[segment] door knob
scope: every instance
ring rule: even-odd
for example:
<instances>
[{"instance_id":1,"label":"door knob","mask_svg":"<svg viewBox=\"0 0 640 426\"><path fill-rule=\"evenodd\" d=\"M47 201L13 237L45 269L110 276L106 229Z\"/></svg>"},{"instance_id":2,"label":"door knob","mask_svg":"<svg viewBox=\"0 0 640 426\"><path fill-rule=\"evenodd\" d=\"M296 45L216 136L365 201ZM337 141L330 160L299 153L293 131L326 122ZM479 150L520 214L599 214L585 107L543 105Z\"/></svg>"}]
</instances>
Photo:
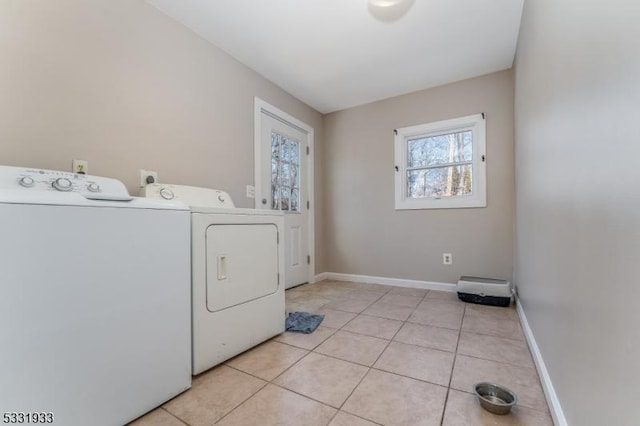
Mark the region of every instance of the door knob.
<instances>
[{"instance_id":1,"label":"door knob","mask_svg":"<svg viewBox=\"0 0 640 426\"><path fill-rule=\"evenodd\" d=\"M265 198L262 199L262 204L265 205L267 204L267 199Z\"/></svg>"}]
</instances>

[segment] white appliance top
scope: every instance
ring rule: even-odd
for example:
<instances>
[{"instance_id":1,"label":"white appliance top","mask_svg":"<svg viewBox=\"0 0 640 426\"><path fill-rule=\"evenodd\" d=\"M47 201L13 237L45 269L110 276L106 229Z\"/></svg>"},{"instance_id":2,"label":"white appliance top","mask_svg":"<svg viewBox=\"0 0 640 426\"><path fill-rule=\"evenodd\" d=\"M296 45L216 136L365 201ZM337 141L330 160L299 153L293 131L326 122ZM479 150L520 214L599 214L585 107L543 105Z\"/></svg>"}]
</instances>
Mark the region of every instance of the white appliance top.
<instances>
[{"instance_id":1,"label":"white appliance top","mask_svg":"<svg viewBox=\"0 0 640 426\"><path fill-rule=\"evenodd\" d=\"M235 208L234 204L229 194L224 191L200 187L181 185L169 184L151 183L140 189L140 196L150 198L179 201L190 206L197 206L219 208Z\"/></svg>"},{"instance_id":2,"label":"white appliance top","mask_svg":"<svg viewBox=\"0 0 640 426\"><path fill-rule=\"evenodd\" d=\"M127 189L121 181L111 178L73 173L61 171L5 166L0 166L0 203L31 204L64 205L164 209L187 210L186 206L181 203L161 203L157 201L130 196Z\"/></svg>"},{"instance_id":3,"label":"white appliance top","mask_svg":"<svg viewBox=\"0 0 640 426\"><path fill-rule=\"evenodd\" d=\"M158 199L170 201L177 201L188 205L193 213L203 213L207 214L212 213L258 215L273 215L282 216L283 212L270 210L261 210L242 208L236 208L229 194L224 191L208 188L171 184L151 183L140 189L140 196L154 199Z\"/></svg>"}]
</instances>

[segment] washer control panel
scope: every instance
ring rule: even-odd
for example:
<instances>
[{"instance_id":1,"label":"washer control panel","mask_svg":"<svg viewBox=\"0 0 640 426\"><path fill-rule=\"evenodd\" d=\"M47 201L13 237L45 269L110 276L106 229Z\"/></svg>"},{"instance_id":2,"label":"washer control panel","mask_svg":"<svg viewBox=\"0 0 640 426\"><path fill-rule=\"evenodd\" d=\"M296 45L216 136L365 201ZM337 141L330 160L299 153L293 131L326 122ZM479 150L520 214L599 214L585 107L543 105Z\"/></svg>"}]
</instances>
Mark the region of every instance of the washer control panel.
<instances>
[{"instance_id":1,"label":"washer control panel","mask_svg":"<svg viewBox=\"0 0 640 426\"><path fill-rule=\"evenodd\" d=\"M60 171L4 166L0 166L0 189L20 189L31 192L42 191L51 191L65 193L74 193L79 194L89 199L118 200L128 200L132 199L123 183L115 179Z\"/></svg>"}]
</instances>

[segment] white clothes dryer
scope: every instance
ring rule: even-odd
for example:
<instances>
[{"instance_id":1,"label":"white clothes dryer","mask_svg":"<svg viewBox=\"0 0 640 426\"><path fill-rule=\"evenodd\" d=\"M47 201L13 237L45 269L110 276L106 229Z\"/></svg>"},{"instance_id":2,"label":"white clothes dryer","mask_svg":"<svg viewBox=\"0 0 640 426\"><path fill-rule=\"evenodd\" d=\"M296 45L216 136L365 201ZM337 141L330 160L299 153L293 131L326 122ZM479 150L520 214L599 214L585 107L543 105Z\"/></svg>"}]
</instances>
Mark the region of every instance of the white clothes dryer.
<instances>
[{"instance_id":1,"label":"white clothes dryer","mask_svg":"<svg viewBox=\"0 0 640 426\"><path fill-rule=\"evenodd\" d=\"M181 202L191 207L192 251L192 333L193 375L198 374L284 331L285 322L284 277L284 255L281 240L284 218L282 212L275 211L235 208L230 196L226 192L207 188L155 183L142 188L140 196Z\"/></svg>"}]
</instances>

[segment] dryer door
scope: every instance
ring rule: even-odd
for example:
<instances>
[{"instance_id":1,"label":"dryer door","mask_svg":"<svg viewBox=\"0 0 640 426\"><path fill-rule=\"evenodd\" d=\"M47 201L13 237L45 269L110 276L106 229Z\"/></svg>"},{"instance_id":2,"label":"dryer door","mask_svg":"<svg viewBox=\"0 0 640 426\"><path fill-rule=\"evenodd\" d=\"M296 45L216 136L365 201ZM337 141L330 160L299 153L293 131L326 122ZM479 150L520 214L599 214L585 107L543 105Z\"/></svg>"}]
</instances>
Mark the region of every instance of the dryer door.
<instances>
[{"instance_id":1,"label":"dryer door","mask_svg":"<svg viewBox=\"0 0 640 426\"><path fill-rule=\"evenodd\" d=\"M216 224L208 227L206 233L206 299L207 309L211 312L215 312L266 296L273 294L277 291L279 283L278 264L278 230L274 224Z\"/></svg>"}]
</instances>

